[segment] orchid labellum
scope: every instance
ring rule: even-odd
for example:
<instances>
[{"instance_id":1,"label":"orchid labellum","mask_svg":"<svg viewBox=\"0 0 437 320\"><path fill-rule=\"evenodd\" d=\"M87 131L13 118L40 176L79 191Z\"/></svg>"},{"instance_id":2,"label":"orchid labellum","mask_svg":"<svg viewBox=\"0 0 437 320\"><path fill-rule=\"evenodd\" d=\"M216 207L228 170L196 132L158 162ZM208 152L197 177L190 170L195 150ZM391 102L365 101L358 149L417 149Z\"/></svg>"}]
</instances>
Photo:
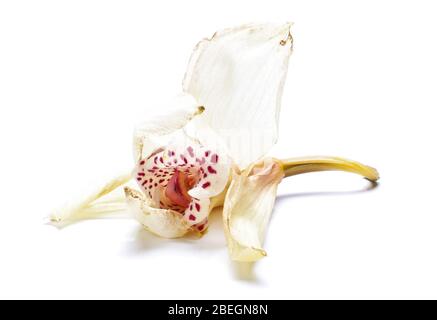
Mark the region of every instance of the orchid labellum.
<instances>
[{"instance_id":1,"label":"orchid labellum","mask_svg":"<svg viewBox=\"0 0 437 320\"><path fill-rule=\"evenodd\" d=\"M282 93L293 43L290 31L290 24L282 24L251 24L216 32L212 38L202 41L194 48L183 83L183 93L171 102L176 108L167 108L164 115L149 119L136 129L134 135L134 149L135 167L131 173L113 180L93 194L77 204L60 210L52 215L51 219L54 224L61 225L122 209L124 203L138 221L149 231L161 237L176 238L194 232L202 235L208 228L208 217L214 207L222 207L223 223L231 258L238 261L255 261L267 255L262 247L266 230L274 204L278 185L284 177L313 171L340 170L359 174L374 182L379 178L376 170L356 162L334 157L317 157L280 160L264 156L276 142ZM125 200L103 201L104 196L123 186Z\"/></svg>"}]
</instances>

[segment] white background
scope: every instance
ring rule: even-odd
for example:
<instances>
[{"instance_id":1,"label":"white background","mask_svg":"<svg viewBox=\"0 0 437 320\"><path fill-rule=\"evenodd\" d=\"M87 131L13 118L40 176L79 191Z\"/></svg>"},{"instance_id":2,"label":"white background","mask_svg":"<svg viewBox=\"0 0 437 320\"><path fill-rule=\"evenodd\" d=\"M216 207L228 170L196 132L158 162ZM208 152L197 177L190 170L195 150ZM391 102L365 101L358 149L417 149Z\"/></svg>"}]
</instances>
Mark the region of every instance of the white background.
<instances>
[{"instance_id":1,"label":"white background","mask_svg":"<svg viewBox=\"0 0 437 320\"><path fill-rule=\"evenodd\" d=\"M335 298L437 298L437 232L436 115L437 53L435 8L432 1L185 1L0 1L0 141L1 145L0 188L0 298ZM180 92L182 79L191 50L198 41L221 28L257 21L292 21L295 44L284 94L279 143L270 154L281 157L323 154L348 157L376 167L381 173L380 185L371 191L365 179L347 173L318 173L290 178L282 183L265 245L268 255L252 269L229 262L220 217L214 217L209 233L200 240L161 240L142 230L135 220L123 219L88 221L60 230L44 224L44 216L84 188L104 181L132 167L131 136L134 123L146 118L157 102Z\"/></svg>"}]
</instances>

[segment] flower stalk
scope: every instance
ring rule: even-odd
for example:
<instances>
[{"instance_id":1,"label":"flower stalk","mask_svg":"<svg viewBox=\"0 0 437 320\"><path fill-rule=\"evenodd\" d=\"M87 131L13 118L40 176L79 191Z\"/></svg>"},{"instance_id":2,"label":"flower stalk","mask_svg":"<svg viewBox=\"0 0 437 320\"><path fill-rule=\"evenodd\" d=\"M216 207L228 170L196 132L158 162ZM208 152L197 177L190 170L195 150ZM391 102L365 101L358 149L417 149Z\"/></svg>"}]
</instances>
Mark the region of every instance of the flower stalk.
<instances>
[{"instance_id":1,"label":"flower stalk","mask_svg":"<svg viewBox=\"0 0 437 320\"><path fill-rule=\"evenodd\" d=\"M343 171L358 174L362 176L370 181L375 182L379 179L379 174L377 170L369 166L367 166L358 162L338 157L330 157L316 156L314 157L291 158L279 161L284 171L285 177L287 177L310 172L329 171Z\"/></svg>"}]
</instances>

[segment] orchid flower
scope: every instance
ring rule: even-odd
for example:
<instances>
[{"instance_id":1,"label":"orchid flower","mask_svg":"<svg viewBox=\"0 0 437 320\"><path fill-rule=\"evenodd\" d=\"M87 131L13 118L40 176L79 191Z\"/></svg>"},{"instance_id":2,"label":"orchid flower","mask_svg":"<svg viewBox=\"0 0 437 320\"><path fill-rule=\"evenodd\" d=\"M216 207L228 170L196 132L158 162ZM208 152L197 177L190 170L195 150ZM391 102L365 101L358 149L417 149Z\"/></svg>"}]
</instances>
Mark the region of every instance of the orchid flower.
<instances>
[{"instance_id":1,"label":"orchid flower","mask_svg":"<svg viewBox=\"0 0 437 320\"><path fill-rule=\"evenodd\" d=\"M123 186L126 206L134 217L150 232L165 238L177 238L193 232L201 235L207 230L209 213L216 207L222 207L224 229L231 258L237 261L256 261L266 255L262 245L276 196L277 187L284 177L313 171L340 170L359 174L374 182L380 177L375 169L350 160L333 157L320 157L300 158L281 160L265 156L276 142L282 93L293 43L290 31L290 23L277 25L271 24L251 24L216 32L212 38L201 41L194 49L183 82L183 93L171 102L176 108L166 108L167 113L142 123L134 132L134 151L135 167L131 173L114 179L96 192L74 206L65 208L52 215L52 222L59 225L87 218L91 218L123 208L121 200L101 201L102 197ZM126 185L133 180L137 186Z\"/></svg>"}]
</instances>

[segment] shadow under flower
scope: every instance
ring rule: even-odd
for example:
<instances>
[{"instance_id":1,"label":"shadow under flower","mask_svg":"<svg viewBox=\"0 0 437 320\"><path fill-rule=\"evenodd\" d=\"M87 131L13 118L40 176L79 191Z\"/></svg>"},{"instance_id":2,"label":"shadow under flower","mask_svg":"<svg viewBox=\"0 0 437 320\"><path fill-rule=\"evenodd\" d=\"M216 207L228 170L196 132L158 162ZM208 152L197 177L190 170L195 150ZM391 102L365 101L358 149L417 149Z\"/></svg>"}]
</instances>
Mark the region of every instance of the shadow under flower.
<instances>
[{"instance_id":1,"label":"shadow under flower","mask_svg":"<svg viewBox=\"0 0 437 320\"><path fill-rule=\"evenodd\" d=\"M193 235L178 239L166 239L158 237L141 227L135 230L133 237L133 241L129 243L124 252L126 255L141 255L151 251L170 246L175 247L181 247L197 250L222 250L226 248L226 240L224 234L222 221L221 208L217 208L210 214L210 224L207 232L201 238ZM322 191L284 194L277 197L276 204L291 199L301 197L321 196L342 195L350 195L367 192L373 190L378 187L378 183L369 181L369 183L365 188L348 191ZM255 271L256 263L252 262L241 262L231 261L230 266L232 273L237 280L249 282L255 284L262 284Z\"/></svg>"},{"instance_id":2,"label":"shadow under flower","mask_svg":"<svg viewBox=\"0 0 437 320\"><path fill-rule=\"evenodd\" d=\"M275 204L276 203L277 204L290 199L295 198L301 197L320 196L346 195L350 195L368 192L373 190L377 188L378 186L378 182L375 182L367 180L368 182L367 186L364 188L354 190L346 191L319 191L309 192L295 193L285 194L277 196Z\"/></svg>"},{"instance_id":3,"label":"shadow under flower","mask_svg":"<svg viewBox=\"0 0 437 320\"><path fill-rule=\"evenodd\" d=\"M156 236L140 226L136 229L132 240L128 245L125 251L126 255L139 255L144 254L153 250L165 247L182 247L192 249L197 251L202 250L219 250L225 248L226 244L222 223L221 208L217 208L210 214L209 221L209 226L207 232L205 232L203 236L198 236L193 233L182 238L174 239L167 239Z\"/></svg>"}]
</instances>

